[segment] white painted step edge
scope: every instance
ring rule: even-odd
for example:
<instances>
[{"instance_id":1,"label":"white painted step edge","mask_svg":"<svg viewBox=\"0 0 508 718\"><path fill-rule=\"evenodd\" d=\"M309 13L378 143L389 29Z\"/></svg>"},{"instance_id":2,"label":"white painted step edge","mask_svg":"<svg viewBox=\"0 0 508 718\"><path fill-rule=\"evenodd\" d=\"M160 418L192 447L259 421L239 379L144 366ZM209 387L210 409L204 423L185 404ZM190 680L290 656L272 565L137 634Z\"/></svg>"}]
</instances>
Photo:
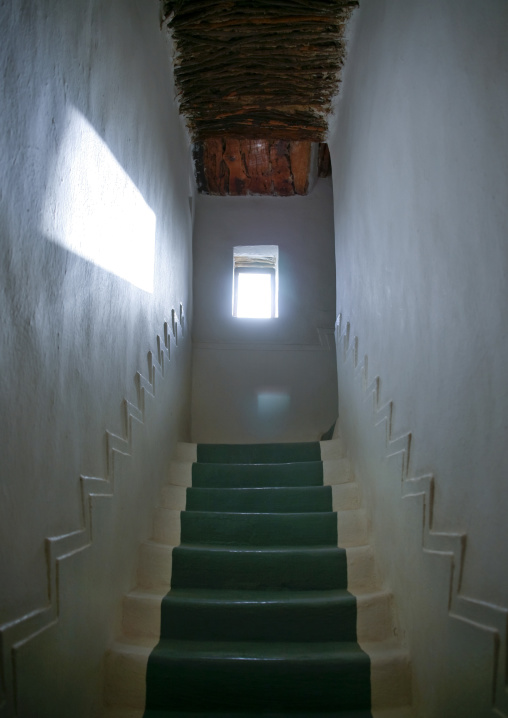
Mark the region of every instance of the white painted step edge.
<instances>
[{"instance_id":1,"label":"white painted step edge","mask_svg":"<svg viewBox=\"0 0 508 718\"><path fill-rule=\"evenodd\" d=\"M369 543L367 519L364 509L351 510L337 511L337 521L338 543L339 547L345 548L365 546Z\"/></svg>"},{"instance_id":2,"label":"white painted step edge","mask_svg":"<svg viewBox=\"0 0 508 718\"><path fill-rule=\"evenodd\" d=\"M185 462L197 462L197 443L178 442L176 446L176 450L175 457L176 461Z\"/></svg>"},{"instance_id":3,"label":"white painted step edge","mask_svg":"<svg viewBox=\"0 0 508 718\"><path fill-rule=\"evenodd\" d=\"M376 570L374 555L370 546L366 545L346 548L347 567L348 575L348 590L356 595L367 593L376 592L380 586Z\"/></svg>"},{"instance_id":4,"label":"white painted step edge","mask_svg":"<svg viewBox=\"0 0 508 718\"><path fill-rule=\"evenodd\" d=\"M360 642L360 646L369 656L371 660L371 698L373 710L386 708L403 707L411 705L412 701L412 672L409 654L395 642L391 644L386 642L376 643Z\"/></svg>"},{"instance_id":5,"label":"white painted step edge","mask_svg":"<svg viewBox=\"0 0 508 718\"><path fill-rule=\"evenodd\" d=\"M192 484L192 469L193 461L179 460L171 462L169 472L169 484L185 487L190 487Z\"/></svg>"},{"instance_id":6,"label":"white painted step edge","mask_svg":"<svg viewBox=\"0 0 508 718\"><path fill-rule=\"evenodd\" d=\"M354 476L350 460L349 459L340 457L341 458L327 459L322 460L323 466L323 483L326 485L334 485L348 483L354 481Z\"/></svg>"},{"instance_id":7,"label":"white painted step edge","mask_svg":"<svg viewBox=\"0 0 508 718\"><path fill-rule=\"evenodd\" d=\"M332 439L333 440L320 441L321 460L324 461L332 459L339 459L344 458L345 454L342 442L340 438Z\"/></svg>"}]
</instances>

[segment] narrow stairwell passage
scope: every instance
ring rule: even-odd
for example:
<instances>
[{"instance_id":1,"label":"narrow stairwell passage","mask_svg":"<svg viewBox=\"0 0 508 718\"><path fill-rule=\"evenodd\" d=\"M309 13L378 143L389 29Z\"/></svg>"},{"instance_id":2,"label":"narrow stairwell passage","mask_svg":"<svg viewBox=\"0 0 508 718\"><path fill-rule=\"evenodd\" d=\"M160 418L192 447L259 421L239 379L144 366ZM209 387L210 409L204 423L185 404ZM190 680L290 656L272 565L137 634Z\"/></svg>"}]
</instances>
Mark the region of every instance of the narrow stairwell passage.
<instances>
[{"instance_id":1,"label":"narrow stairwell passage","mask_svg":"<svg viewBox=\"0 0 508 718\"><path fill-rule=\"evenodd\" d=\"M161 639L148 660L145 717L187 715L325 716L370 718L370 657L358 646L356 633L357 617L355 597L347 591L347 563L345 550L337 546L337 514L332 509L332 488L323 484L323 469L319 443L286 445L208 446L199 444L192 472L192 487L187 489L186 509L181 515L181 545L173 549L171 590L161 603Z\"/></svg>"},{"instance_id":2,"label":"narrow stairwell passage","mask_svg":"<svg viewBox=\"0 0 508 718\"><path fill-rule=\"evenodd\" d=\"M332 718L411 718L411 669L408 654L398 641L392 596L380 583L368 538L367 519L349 460L344 457L340 439L311 444L220 447L180 444L154 516L153 537L139 547L138 586L123 599L122 632L106 656L104 718L234 718L282 716Z\"/></svg>"}]
</instances>

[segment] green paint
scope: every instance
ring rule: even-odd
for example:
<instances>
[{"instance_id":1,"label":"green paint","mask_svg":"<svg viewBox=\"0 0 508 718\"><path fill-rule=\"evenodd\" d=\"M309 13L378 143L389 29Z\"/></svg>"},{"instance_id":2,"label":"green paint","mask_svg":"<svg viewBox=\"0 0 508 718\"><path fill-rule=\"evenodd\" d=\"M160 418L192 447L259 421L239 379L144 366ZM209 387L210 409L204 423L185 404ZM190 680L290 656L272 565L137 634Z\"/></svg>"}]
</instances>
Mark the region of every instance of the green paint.
<instances>
[{"instance_id":1,"label":"green paint","mask_svg":"<svg viewBox=\"0 0 508 718\"><path fill-rule=\"evenodd\" d=\"M283 713L248 711L236 712L224 711L210 713L209 711L203 712L185 711L183 715L187 718L209 718L212 716L215 718L287 718L289 714L293 718L372 718L372 713L368 710L352 710L354 711L327 712L299 712ZM155 710L147 710L144 714L144 718L181 718L183 711Z\"/></svg>"},{"instance_id":2,"label":"green paint","mask_svg":"<svg viewBox=\"0 0 508 718\"><path fill-rule=\"evenodd\" d=\"M321 460L296 463L248 464L194 463L192 467L192 487L217 488L254 487L279 486L323 486L323 466Z\"/></svg>"},{"instance_id":3,"label":"green paint","mask_svg":"<svg viewBox=\"0 0 508 718\"><path fill-rule=\"evenodd\" d=\"M347 568L345 551L337 546L336 513L332 511L330 487L323 487L319 444L226 446L198 445L198 462L193 468L193 486L187 491L187 510L182 513L182 544L173 550L172 589L162 601L161 639L149 658L147 674L147 706L144 718L195 717L250 718L370 718L370 659L356 644L356 600L347 590Z\"/></svg>"},{"instance_id":4,"label":"green paint","mask_svg":"<svg viewBox=\"0 0 508 718\"><path fill-rule=\"evenodd\" d=\"M273 639L275 625L278 642L299 642L356 641L356 600L347 590L320 591L314 590L300 591L265 590L262 597L254 596L252 591L224 590L205 592L194 589L174 589L163 598L161 636L179 639L213 641L269 641Z\"/></svg>"},{"instance_id":5,"label":"green paint","mask_svg":"<svg viewBox=\"0 0 508 718\"><path fill-rule=\"evenodd\" d=\"M312 462L321 460L320 442L303 442L290 444L235 444L231 445L225 444L197 444L197 462L214 463L252 464L265 463Z\"/></svg>"},{"instance_id":6,"label":"green paint","mask_svg":"<svg viewBox=\"0 0 508 718\"><path fill-rule=\"evenodd\" d=\"M173 549L172 580L171 584L173 588L187 588L220 589L224 588L247 589L259 589L332 590L347 587L347 568L345 550L331 547L259 548L244 547L188 546L181 545Z\"/></svg>"},{"instance_id":7,"label":"green paint","mask_svg":"<svg viewBox=\"0 0 508 718\"><path fill-rule=\"evenodd\" d=\"M208 544L254 546L307 546L322 545L337 546L337 516L336 512L294 513L243 513L200 511L186 511L181 513L181 541L185 544Z\"/></svg>"},{"instance_id":8,"label":"green paint","mask_svg":"<svg viewBox=\"0 0 508 718\"><path fill-rule=\"evenodd\" d=\"M232 488L188 488L186 508L190 510L200 511L251 512L275 512L279 513L308 511L315 512L332 510L332 494L330 486L316 486L314 487L292 487Z\"/></svg>"}]
</instances>

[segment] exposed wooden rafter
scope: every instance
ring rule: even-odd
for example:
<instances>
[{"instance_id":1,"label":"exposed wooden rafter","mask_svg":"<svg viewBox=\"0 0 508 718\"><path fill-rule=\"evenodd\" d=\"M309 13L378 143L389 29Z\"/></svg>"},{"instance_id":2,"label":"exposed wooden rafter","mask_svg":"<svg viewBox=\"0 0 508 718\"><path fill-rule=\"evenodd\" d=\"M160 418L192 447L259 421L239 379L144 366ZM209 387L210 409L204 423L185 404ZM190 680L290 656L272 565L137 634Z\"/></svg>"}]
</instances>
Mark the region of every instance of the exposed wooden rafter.
<instances>
[{"instance_id":1,"label":"exposed wooden rafter","mask_svg":"<svg viewBox=\"0 0 508 718\"><path fill-rule=\"evenodd\" d=\"M193 140L197 184L200 192L215 194L273 194L285 196L308 193L317 175L317 153L311 148L326 138L328 114L340 81L340 72L345 56L344 29L352 11L358 4L356 0L162 0L163 21L172 33L175 45L175 78L180 106Z\"/></svg>"},{"instance_id":2,"label":"exposed wooden rafter","mask_svg":"<svg viewBox=\"0 0 508 718\"><path fill-rule=\"evenodd\" d=\"M317 146L307 141L259 140L228 138L210 138L194 145L194 157L198 190L203 193L218 195L247 195L254 194L279 196L306 195L318 177L318 157Z\"/></svg>"},{"instance_id":3,"label":"exposed wooden rafter","mask_svg":"<svg viewBox=\"0 0 508 718\"><path fill-rule=\"evenodd\" d=\"M358 0L166 0L163 5L164 17L173 35L176 49L175 75L181 110L187 118L188 127L195 141L224 136L243 138L323 141L327 128L327 118L333 95L337 92L340 72L345 52L343 36L346 22Z\"/></svg>"}]
</instances>

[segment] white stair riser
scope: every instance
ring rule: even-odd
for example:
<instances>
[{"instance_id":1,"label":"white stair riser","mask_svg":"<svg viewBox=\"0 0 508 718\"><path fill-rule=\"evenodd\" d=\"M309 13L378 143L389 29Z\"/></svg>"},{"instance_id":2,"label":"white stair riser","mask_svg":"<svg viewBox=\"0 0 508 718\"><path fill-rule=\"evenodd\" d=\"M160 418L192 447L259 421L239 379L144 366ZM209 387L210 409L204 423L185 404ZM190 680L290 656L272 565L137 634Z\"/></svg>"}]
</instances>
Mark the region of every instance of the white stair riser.
<instances>
[{"instance_id":1,"label":"white stair riser","mask_svg":"<svg viewBox=\"0 0 508 718\"><path fill-rule=\"evenodd\" d=\"M161 618L161 602L164 594L158 595L147 594L143 595L138 593L125 596L122 608L122 627L124 636L157 638L160 636Z\"/></svg>"},{"instance_id":2,"label":"white stair riser","mask_svg":"<svg viewBox=\"0 0 508 718\"><path fill-rule=\"evenodd\" d=\"M176 461L185 462L197 462L197 444L193 443L178 442L176 448L176 453L175 457Z\"/></svg>"},{"instance_id":3,"label":"white stair riser","mask_svg":"<svg viewBox=\"0 0 508 718\"><path fill-rule=\"evenodd\" d=\"M114 707L110 707L105 710L102 715L102 718L143 718L144 713L144 709L136 708L122 707L118 708Z\"/></svg>"},{"instance_id":4,"label":"white stair riser","mask_svg":"<svg viewBox=\"0 0 508 718\"><path fill-rule=\"evenodd\" d=\"M169 590L171 581L172 557L172 552L173 546L154 543L156 542L146 542L141 546L138 570L138 582L140 587L148 589L163 590Z\"/></svg>"},{"instance_id":5,"label":"white stair riser","mask_svg":"<svg viewBox=\"0 0 508 718\"><path fill-rule=\"evenodd\" d=\"M411 687L412 675L410 662L408 654L401 651L396 653L376 651L376 655L371 654L371 697L373 709L378 708L388 708L411 705L412 695Z\"/></svg>"},{"instance_id":6,"label":"white stair riser","mask_svg":"<svg viewBox=\"0 0 508 718\"><path fill-rule=\"evenodd\" d=\"M381 641L393 638L396 632L396 625L394 620L393 605L393 598L389 593L383 592L357 596L357 640L360 642L368 642Z\"/></svg>"},{"instance_id":7,"label":"white stair riser","mask_svg":"<svg viewBox=\"0 0 508 718\"><path fill-rule=\"evenodd\" d=\"M361 509L361 496L360 487L354 482L349 483L339 484L332 486L332 505L334 511Z\"/></svg>"},{"instance_id":8,"label":"white stair riser","mask_svg":"<svg viewBox=\"0 0 508 718\"><path fill-rule=\"evenodd\" d=\"M364 546L368 544L368 535L366 514L364 510L358 509L359 510L341 511L337 512L338 546L345 548L360 546Z\"/></svg>"},{"instance_id":9,"label":"white stair riser","mask_svg":"<svg viewBox=\"0 0 508 718\"><path fill-rule=\"evenodd\" d=\"M369 546L363 546L346 549L348 577L348 590L355 594L360 593L364 593L375 592L378 586L377 574L376 574L374 558L372 550Z\"/></svg>"},{"instance_id":10,"label":"white stair riser","mask_svg":"<svg viewBox=\"0 0 508 718\"><path fill-rule=\"evenodd\" d=\"M165 544L176 545L180 545L181 527L180 511L164 508L160 508L155 511L154 517L153 532L154 540Z\"/></svg>"},{"instance_id":11,"label":"white stair riser","mask_svg":"<svg viewBox=\"0 0 508 718\"><path fill-rule=\"evenodd\" d=\"M162 488L161 493L160 507L177 510L185 510L186 502L186 487L174 485L167 485Z\"/></svg>"},{"instance_id":12,"label":"white stair riser","mask_svg":"<svg viewBox=\"0 0 508 718\"><path fill-rule=\"evenodd\" d=\"M348 483L354 480L354 476L351 467L350 461L347 459L332 459L323 461L323 481L325 485L334 485Z\"/></svg>"},{"instance_id":13,"label":"white stair riser","mask_svg":"<svg viewBox=\"0 0 508 718\"><path fill-rule=\"evenodd\" d=\"M146 690L145 686L147 662L152 647L134 647L117 644L108 654L106 660L105 687L105 700L106 706L122 706L142 709L145 704Z\"/></svg>"},{"instance_id":14,"label":"white stair riser","mask_svg":"<svg viewBox=\"0 0 508 718\"><path fill-rule=\"evenodd\" d=\"M333 439L331 440L321 441L320 445L321 461L339 459L343 458L345 453L344 448L340 439Z\"/></svg>"},{"instance_id":15,"label":"white stair riser","mask_svg":"<svg viewBox=\"0 0 508 718\"><path fill-rule=\"evenodd\" d=\"M192 485L192 461L175 461L170 464L169 479L169 483L174 485L187 487Z\"/></svg>"}]
</instances>

